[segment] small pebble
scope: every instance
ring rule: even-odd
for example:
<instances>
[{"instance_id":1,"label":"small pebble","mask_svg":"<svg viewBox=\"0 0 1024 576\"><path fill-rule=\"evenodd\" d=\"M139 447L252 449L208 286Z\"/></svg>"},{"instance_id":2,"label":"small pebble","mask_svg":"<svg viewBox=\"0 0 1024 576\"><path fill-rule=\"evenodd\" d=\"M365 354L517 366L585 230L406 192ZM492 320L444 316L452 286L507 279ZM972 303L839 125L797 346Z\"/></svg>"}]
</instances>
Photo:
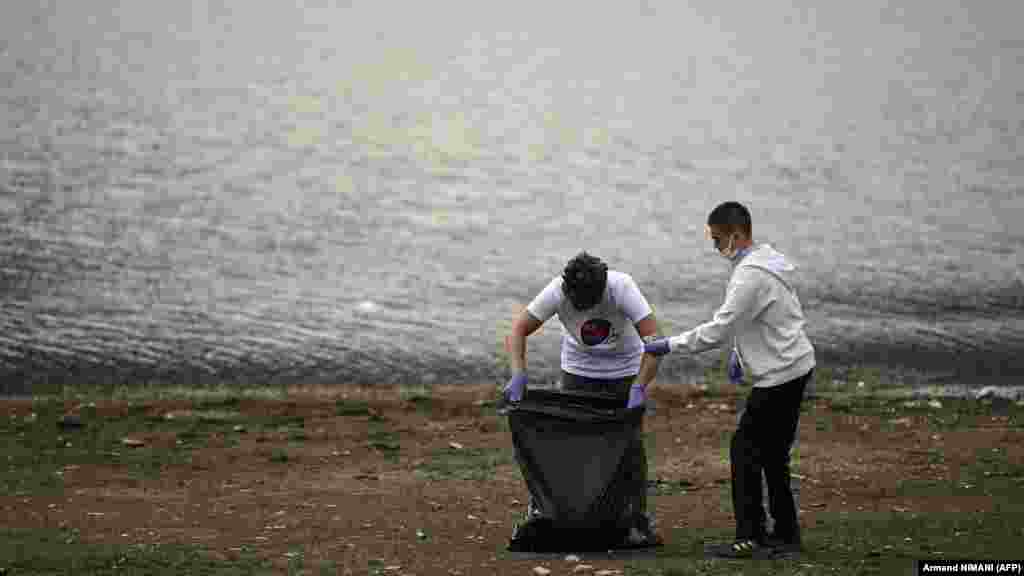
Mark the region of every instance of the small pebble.
<instances>
[{"instance_id":1,"label":"small pebble","mask_svg":"<svg viewBox=\"0 0 1024 576\"><path fill-rule=\"evenodd\" d=\"M538 576L548 576L552 571L542 566L537 566L533 568L532 572Z\"/></svg>"}]
</instances>

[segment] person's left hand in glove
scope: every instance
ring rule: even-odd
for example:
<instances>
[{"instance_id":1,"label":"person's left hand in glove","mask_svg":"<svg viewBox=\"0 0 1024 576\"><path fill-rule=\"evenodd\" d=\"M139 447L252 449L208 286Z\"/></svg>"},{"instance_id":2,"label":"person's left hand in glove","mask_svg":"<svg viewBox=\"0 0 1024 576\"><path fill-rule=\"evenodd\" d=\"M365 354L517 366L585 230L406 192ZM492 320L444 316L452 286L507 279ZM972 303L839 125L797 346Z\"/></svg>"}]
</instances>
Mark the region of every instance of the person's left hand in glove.
<instances>
[{"instance_id":1,"label":"person's left hand in glove","mask_svg":"<svg viewBox=\"0 0 1024 576\"><path fill-rule=\"evenodd\" d=\"M727 366L727 370L729 381L733 384L742 386L744 373L737 351L734 348L730 353Z\"/></svg>"},{"instance_id":2,"label":"person's left hand in glove","mask_svg":"<svg viewBox=\"0 0 1024 576\"><path fill-rule=\"evenodd\" d=\"M629 398L627 404L627 409L634 408L645 404L646 399L644 386L640 384L633 384L630 389Z\"/></svg>"}]
</instances>

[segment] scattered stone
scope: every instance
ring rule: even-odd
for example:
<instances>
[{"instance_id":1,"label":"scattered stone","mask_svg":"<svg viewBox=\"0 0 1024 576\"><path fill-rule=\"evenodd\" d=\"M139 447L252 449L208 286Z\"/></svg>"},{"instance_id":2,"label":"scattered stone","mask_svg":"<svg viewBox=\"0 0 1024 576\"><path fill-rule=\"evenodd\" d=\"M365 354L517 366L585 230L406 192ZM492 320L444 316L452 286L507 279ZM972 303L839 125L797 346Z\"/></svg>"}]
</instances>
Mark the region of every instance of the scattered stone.
<instances>
[{"instance_id":1,"label":"scattered stone","mask_svg":"<svg viewBox=\"0 0 1024 576\"><path fill-rule=\"evenodd\" d=\"M921 406L921 403L917 401L906 401L901 405L905 408L916 408Z\"/></svg>"},{"instance_id":2,"label":"scattered stone","mask_svg":"<svg viewBox=\"0 0 1024 576\"><path fill-rule=\"evenodd\" d=\"M980 389L976 394L976 399L987 399L992 398L998 394L998 389L993 386L987 386Z\"/></svg>"},{"instance_id":3,"label":"scattered stone","mask_svg":"<svg viewBox=\"0 0 1024 576\"><path fill-rule=\"evenodd\" d=\"M471 514L469 515L467 515L467 519L473 521L479 520L480 519L476 516Z\"/></svg>"},{"instance_id":4,"label":"scattered stone","mask_svg":"<svg viewBox=\"0 0 1024 576\"><path fill-rule=\"evenodd\" d=\"M863 389L866 386L864 381L858 381L857 386L859 389Z\"/></svg>"},{"instance_id":5,"label":"scattered stone","mask_svg":"<svg viewBox=\"0 0 1024 576\"><path fill-rule=\"evenodd\" d=\"M576 555L570 554L565 557L565 561L568 562L576 563L580 562L580 557Z\"/></svg>"},{"instance_id":6,"label":"scattered stone","mask_svg":"<svg viewBox=\"0 0 1024 576\"><path fill-rule=\"evenodd\" d=\"M535 575L540 576L548 576L552 571L542 566L535 566L532 571Z\"/></svg>"},{"instance_id":7,"label":"scattered stone","mask_svg":"<svg viewBox=\"0 0 1024 576\"><path fill-rule=\"evenodd\" d=\"M141 440L129 438L123 438L121 442L124 446L132 448L136 448L144 446L145 442Z\"/></svg>"},{"instance_id":8,"label":"scattered stone","mask_svg":"<svg viewBox=\"0 0 1024 576\"><path fill-rule=\"evenodd\" d=\"M233 431L238 433L242 433L246 432L246 428L242 425L236 425L233 427Z\"/></svg>"},{"instance_id":9,"label":"scattered stone","mask_svg":"<svg viewBox=\"0 0 1024 576\"><path fill-rule=\"evenodd\" d=\"M594 569L593 565L585 564L577 564L573 569L573 574L577 574L590 571Z\"/></svg>"},{"instance_id":10,"label":"scattered stone","mask_svg":"<svg viewBox=\"0 0 1024 576\"><path fill-rule=\"evenodd\" d=\"M933 409L940 409L942 408L942 404L940 401L936 400L931 400L928 404L929 407Z\"/></svg>"},{"instance_id":11,"label":"scattered stone","mask_svg":"<svg viewBox=\"0 0 1024 576\"><path fill-rule=\"evenodd\" d=\"M903 425L912 425L912 419L908 417L904 417L898 419L890 420L890 423L894 424Z\"/></svg>"},{"instance_id":12,"label":"scattered stone","mask_svg":"<svg viewBox=\"0 0 1024 576\"><path fill-rule=\"evenodd\" d=\"M456 450L461 450L465 447L463 445L457 442L449 442L449 447Z\"/></svg>"},{"instance_id":13,"label":"scattered stone","mask_svg":"<svg viewBox=\"0 0 1024 576\"><path fill-rule=\"evenodd\" d=\"M421 540L426 539L427 536L425 532L421 529L417 529L416 532L416 537Z\"/></svg>"},{"instance_id":14,"label":"scattered stone","mask_svg":"<svg viewBox=\"0 0 1024 576\"><path fill-rule=\"evenodd\" d=\"M604 570L599 570L593 574L595 576L621 576L622 572L618 570L606 569Z\"/></svg>"},{"instance_id":15,"label":"scattered stone","mask_svg":"<svg viewBox=\"0 0 1024 576\"><path fill-rule=\"evenodd\" d=\"M512 505L519 505L522 503L517 499L513 499L511 502Z\"/></svg>"}]
</instances>

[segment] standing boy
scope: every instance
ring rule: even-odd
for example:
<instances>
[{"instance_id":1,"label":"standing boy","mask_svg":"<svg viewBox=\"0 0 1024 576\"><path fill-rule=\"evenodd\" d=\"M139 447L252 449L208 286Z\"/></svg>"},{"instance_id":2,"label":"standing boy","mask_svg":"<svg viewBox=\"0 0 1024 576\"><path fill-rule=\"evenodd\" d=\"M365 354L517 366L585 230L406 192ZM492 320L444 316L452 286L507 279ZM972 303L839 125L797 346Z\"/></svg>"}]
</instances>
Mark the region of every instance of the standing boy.
<instances>
[{"instance_id":1,"label":"standing boy","mask_svg":"<svg viewBox=\"0 0 1024 576\"><path fill-rule=\"evenodd\" d=\"M718 252L731 262L732 270L724 302L710 321L677 336L655 340L645 345L645 352L659 356L678 350L696 353L732 344L729 366L730 379L737 382L747 371L753 387L731 442L732 497L736 522L735 542L713 546L710 551L714 555L733 558L757 557L799 551L801 542L795 505L790 486L789 453L795 437L805 386L812 376L815 365L814 349L803 331L804 316L790 277L795 267L768 244L753 244L751 219L748 209L736 202L725 202L716 207L708 216L706 232ZM762 503L762 471L768 488L769 508L775 523L773 535L765 534L765 512Z\"/></svg>"}]
</instances>

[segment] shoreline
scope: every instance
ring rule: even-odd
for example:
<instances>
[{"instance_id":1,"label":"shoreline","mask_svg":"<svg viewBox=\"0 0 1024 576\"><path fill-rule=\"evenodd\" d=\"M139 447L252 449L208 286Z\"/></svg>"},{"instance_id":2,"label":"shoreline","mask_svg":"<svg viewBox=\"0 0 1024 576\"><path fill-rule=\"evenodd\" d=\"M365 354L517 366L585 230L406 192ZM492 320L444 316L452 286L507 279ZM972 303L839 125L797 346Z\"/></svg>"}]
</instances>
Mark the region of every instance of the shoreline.
<instances>
[{"instance_id":1,"label":"shoreline","mask_svg":"<svg viewBox=\"0 0 1024 576\"><path fill-rule=\"evenodd\" d=\"M473 404L484 404L497 398L500 383L478 381L474 383L441 383L433 384L384 382L377 384L355 383L329 383L232 385L228 383L199 385L173 384L147 384L106 386L90 384L77 387L63 386L34 394L0 392L0 400L31 400L47 398L83 399L98 398L149 399L211 397L278 399L293 397L319 397L325 399L354 396L397 396L411 398L431 397L472 399ZM825 384L819 380L811 383L806 392L806 398L844 398L853 397L889 400L940 399L969 399L981 401L1024 403L1024 385L974 386L963 384L938 384L911 386L869 384L863 381L854 382L834 380ZM718 397L746 397L751 389L749 385L737 386L713 377L707 382L696 383L677 380L655 380L652 398L656 406L658 394ZM537 389L557 388L557 381L536 380L530 386Z\"/></svg>"}]
</instances>

